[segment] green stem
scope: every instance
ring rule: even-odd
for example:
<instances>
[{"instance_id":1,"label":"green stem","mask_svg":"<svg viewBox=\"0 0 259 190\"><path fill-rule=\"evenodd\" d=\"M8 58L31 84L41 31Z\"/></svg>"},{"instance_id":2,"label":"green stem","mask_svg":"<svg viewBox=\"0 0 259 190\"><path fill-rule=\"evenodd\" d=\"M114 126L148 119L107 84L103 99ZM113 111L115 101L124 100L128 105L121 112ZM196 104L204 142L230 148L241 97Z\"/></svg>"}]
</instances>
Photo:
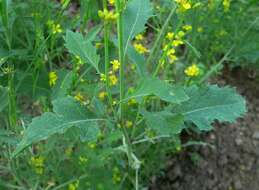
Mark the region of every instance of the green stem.
<instances>
[{"instance_id":1,"label":"green stem","mask_svg":"<svg viewBox=\"0 0 259 190\"><path fill-rule=\"evenodd\" d=\"M124 113L125 105L122 100L124 99L124 95L125 91L124 86L125 81L123 80L125 79L124 72L124 53L123 36L123 31L122 14L121 8L122 8L120 0L116 0L116 13L118 14L117 23L118 42L119 53L120 69L120 77L119 75L120 81L120 118L122 120L124 116Z\"/></svg>"},{"instance_id":2,"label":"green stem","mask_svg":"<svg viewBox=\"0 0 259 190\"><path fill-rule=\"evenodd\" d=\"M124 52L123 35L123 31L122 12L122 8L124 5L124 0L116 0L116 14L118 14L117 20L117 24L118 42L119 53L120 69L120 113L119 117L121 122L122 128L123 130L122 131L124 135L126 142L125 142L127 146L127 154L130 167L134 166L133 165L132 152L132 147L130 138L128 133L124 125L124 121L125 117L124 113L125 109L125 105L123 101L125 94L125 83L124 68L125 70L124 61L125 61L124 56Z\"/></svg>"},{"instance_id":3,"label":"green stem","mask_svg":"<svg viewBox=\"0 0 259 190\"><path fill-rule=\"evenodd\" d=\"M105 59L105 77L106 79L105 84L108 97L108 100L111 107L112 111L114 114L115 117L115 112L113 108L113 103L111 91L110 87L109 76L110 63L109 58L109 38L110 28L109 23L108 21L104 21L104 39ZM107 9L107 4L106 0L103 0L103 8L106 9Z\"/></svg>"},{"instance_id":4,"label":"green stem","mask_svg":"<svg viewBox=\"0 0 259 190\"><path fill-rule=\"evenodd\" d=\"M157 37L152 49L151 50L151 51L147 60L147 65L149 65L153 60L153 58L156 54L156 52L159 48L161 44L166 31L172 17L176 9L176 7L174 7L169 14L158 36L159 37Z\"/></svg>"},{"instance_id":5,"label":"green stem","mask_svg":"<svg viewBox=\"0 0 259 190\"><path fill-rule=\"evenodd\" d=\"M138 176L139 172L139 171L137 168L135 171L135 189L138 190L139 190L139 185L138 178L139 174Z\"/></svg>"}]
</instances>

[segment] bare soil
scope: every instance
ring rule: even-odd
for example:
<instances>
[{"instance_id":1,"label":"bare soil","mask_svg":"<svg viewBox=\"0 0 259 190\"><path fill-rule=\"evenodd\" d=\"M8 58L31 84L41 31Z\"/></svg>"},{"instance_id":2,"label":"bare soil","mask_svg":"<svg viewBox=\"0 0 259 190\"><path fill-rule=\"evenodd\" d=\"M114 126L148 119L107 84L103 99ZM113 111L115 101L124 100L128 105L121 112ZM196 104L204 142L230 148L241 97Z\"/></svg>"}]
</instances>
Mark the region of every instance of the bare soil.
<instances>
[{"instance_id":1,"label":"bare soil","mask_svg":"<svg viewBox=\"0 0 259 190\"><path fill-rule=\"evenodd\" d=\"M216 148L211 148L211 146L193 146L185 149L178 155L168 162L167 167L163 175L153 178L150 190L259 190L259 82L256 77L252 77L250 72L246 72L238 69L238 70L232 72L225 70L221 77L215 82L220 85L228 85L236 87L237 91L245 97L247 101L248 112L245 117L240 119L235 124L217 123L215 125L215 130L204 135L198 136L198 139L210 144Z\"/></svg>"}]
</instances>

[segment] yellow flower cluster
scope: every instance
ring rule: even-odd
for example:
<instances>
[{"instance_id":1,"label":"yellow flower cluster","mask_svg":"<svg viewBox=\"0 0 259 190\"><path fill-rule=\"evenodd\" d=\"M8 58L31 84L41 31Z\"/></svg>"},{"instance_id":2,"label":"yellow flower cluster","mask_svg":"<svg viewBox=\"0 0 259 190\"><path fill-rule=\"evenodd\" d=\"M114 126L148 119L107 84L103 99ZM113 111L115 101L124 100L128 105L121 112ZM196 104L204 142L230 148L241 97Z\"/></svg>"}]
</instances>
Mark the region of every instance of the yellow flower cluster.
<instances>
[{"instance_id":1,"label":"yellow flower cluster","mask_svg":"<svg viewBox=\"0 0 259 190\"><path fill-rule=\"evenodd\" d=\"M184 12L192 8L192 6L190 2L188 1L190 0L175 0L176 3L178 3L179 7L178 11L180 12Z\"/></svg>"},{"instance_id":2,"label":"yellow flower cluster","mask_svg":"<svg viewBox=\"0 0 259 190\"><path fill-rule=\"evenodd\" d=\"M180 31L176 34L172 32L168 32L166 35L166 40L167 40L163 48L164 54L168 58L169 62L169 63L173 64L177 59L177 56L175 55L176 51L175 48L183 44L184 44L183 39L184 35L185 37L185 33L184 31ZM162 62L164 65L165 61L164 56L161 57L160 62ZM190 27L187 28L190 30Z\"/></svg>"},{"instance_id":3,"label":"yellow flower cluster","mask_svg":"<svg viewBox=\"0 0 259 190\"><path fill-rule=\"evenodd\" d=\"M138 34L135 38L137 41L141 41L144 40L144 36L142 34Z\"/></svg>"},{"instance_id":4,"label":"yellow flower cluster","mask_svg":"<svg viewBox=\"0 0 259 190\"><path fill-rule=\"evenodd\" d=\"M113 6L115 5L115 0L108 0L109 4Z\"/></svg>"},{"instance_id":5,"label":"yellow flower cluster","mask_svg":"<svg viewBox=\"0 0 259 190\"><path fill-rule=\"evenodd\" d=\"M134 47L136 51L140 54L144 54L148 52L148 49L140 43L134 43Z\"/></svg>"},{"instance_id":6,"label":"yellow flower cluster","mask_svg":"<svg viewBox=\"0 0 259 190\"><path fill-rule=\"evenodd\" d=\"M68 185L68 190L77 190L79 185L79 181L78 180L74 183L72 183Z\"/></svg>"},{"instance_id":7,"label":"yellow flower cluster","mask_svg":"<svg viewBox=\"0 0 259 190\"><path fill-rule=\"evenodd\" d=\"M41 156L37 157L31 157L30 163L32 167L33 166L34 169L37 174L42 175L44 171L44 158Z\"/></svg>"},{"instance_id":8,"label":"yellow flower cluster","mask_svg":"<svg viewBox=\"0 0 259 190\"><path fill-rule=\"evenodd\" d=\"M200 74L200 70L198 66L195 64L192 65L186 68L184 72L185 72L185 74L189 77L195 77L199 75Z\"/></svg>"},{"instance_id":9,"label":"yellow flower cluster","mask_svg":"<svg viewBox=\"0 0 259 190\"><path fill-rule=\"evenodd\" d=\"M52 33L53 34L62 33L63 31L60 24L54 24L56 23L52 20L48 20L47 23L47 24L50 29Z\"/></svg>"},{"instance_id":10,"label":"yellow flower cluster","mask_svg":"<svg viewBox=\"0 0 259 190\"><path fill-rule=\"evenodd\" d=\"M128 120L127 120L125 124L126 128L131 128L133 126L133 122Z\"/></svg>"},{"instance_id":11,"label":"yellow flower cluster","mask_svg":"<svg viewBox=\"0 0 259 190\"><path fill-rule=\"evenodd\" d=\"M109 77L110 85L112 86L114 86L118 83L118 79L116 75L114 74L110 74Z\"/></svg>"},{"instance_id":12,"label":"yellow flower cluster","mask_svg":"<svg viewBox=\"0 0 259 190\"><path fill-rule=\"evenodd\" d=\"M105 21L112 22L110 21L115 21L117 19L118 15L117 13L114 13L114 11L110 11L106 9L102 10L104 11L99 10L98 12L98 16Z\"/></svg>"},{"instance_id":13,"label":"yellow flower cluster","mask_svg":"<svg viewBox=\"0 0 259 190\"><path fill-rule=\"evenodd\" d=\"M222 4L223 2L224 11L227 12L228 12L230 8L231 0L223 0Z\"/></svg>"},{"instance_id":14,"label":"yellow flower cluster","mask_svg":"<svg viewBox=\"0 0 259 190\"><path fill-rule=\"evenodd\" d=\"M101 91L98 96L100 100L104 100L104 99L107 95L108 94L104 91Z\"/></svg>"},{"instance_id":15,"label":"yellow flower cluster","mask_svg":"<svg viewBox=\"0 0 259 190\"><path fill-rule=\"evenodd\" d=\"M112 70L109 73L109 78L108 76L109 84L109 85L114 86L118 83L118 79L116 75L116 71L118 71L120 67L120 62L118 60L114 60L110 62L112 66ZM105 82L107 79L105 74L101 74L100 76L100 80L103 82Z\"/></svg>"},{"instance_id":16,"label":"yellow flower cluster","mask_svg":"<svg viewBox=\"0 0 259 190\"><path fill-rule=\"evenodd\" d=\"M148 52L148 50L142 43L143 39L144 41L144 36L142 34L138 34L135 38L135 43L134 41L133 45L136 51L140 54L144 54Z\"/></svg>"},{"instance_id":17,"label":"yellow flower cluster","mask_svg":"<svg viewBox=\"0 0 259 190\"><path fill-rule=\"evenodd\" d=\"M83 95L79 92L74 96L74 99L81 103L84 103L85 101L85 99Z\"/></svg>"},{"instance_id":18,"label":"yellow flower cluster","mask_svg":"<svg viewBox=\"0 0 259 190\"><path fill-rule=\"evenodd\" d=\"M110 62L112 65L112 70L115 72L119 70L120 66L120 62L118 60L114 60Z\"/></svg>"},{"instance_id":19,"label":"yellow flower cluster","mask_svg":"<svg viewBox=\"0 0 259 190\"><path fill-rule=\"evenodd\" d=\"M49 84L50 86L54 86L55 85L58 78L57 73L55 71L49 72L48 78L49 76Z\"/></svg>"},{"instance_id":20,"label":"yellow flower cluster","mask_svg":"<svg viewBox=\"0 0 259 190\"><path fill-rule=\"evenodd\" d=\"M190 25L184 25L182 28L186 31L191 31L192 30L192 26Z\"/></svg>"}]
</instances>

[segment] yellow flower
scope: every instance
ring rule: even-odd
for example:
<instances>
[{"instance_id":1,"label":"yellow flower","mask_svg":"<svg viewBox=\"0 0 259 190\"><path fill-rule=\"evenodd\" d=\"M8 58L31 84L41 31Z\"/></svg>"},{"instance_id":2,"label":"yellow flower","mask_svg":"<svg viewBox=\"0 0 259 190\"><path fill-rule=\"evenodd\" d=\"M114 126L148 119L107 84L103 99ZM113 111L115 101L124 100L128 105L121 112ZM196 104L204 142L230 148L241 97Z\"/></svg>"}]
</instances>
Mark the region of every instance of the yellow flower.
<instances>
[{"instance_id":1,"label":"yellow flower","mask_svg":"<svg viewBox=\"0 0 259 190\"><path fill-rule=\"evenodd\" d=\"M175 49L171 48L173 49L171 49L167 51L167 56L174 55L175 53Z\"/></svg>"},{"instance_id":2,"label":"yellow flower","mask_svg":"<svg viewBox=\"0 0 259 190\"><path fill-rule=\"evenodd\" d=\"M98 97L102 100L107 96L107 93L103 91L99 93Z\"/></svg>"},{"instance_id":3,"label":"yellow flower","mask_svg":"<svg viewBox=\"0 0 259 190\"><path fill-rule=\"evenodd\" d=\"M229 11L231 0L223 0L223 3L224 11L227 12Z\"/></svg>"},{"instance_id":4,"label":"yellow flower","mask_svg":"<svg viewBox=\"0 0 259 190\"><path fill-rule=\"evenodd\" d=\"M187 0L175 0L179 5L179 10L182 12L186 11L192 8L192 7L191 3Z\"/></svg>"},{"instance_id":5,"label":"yellow flower","mask_svg":"<svg viewBox=\"0 0 259 190\"><path fill-rule=\"evenodd\" d=\"M104 74L100 74L100 81L105 82L106 80L106 75Z\"/></svg>"},{"instance_id":6,"label":"yellow flower","mask_svg":"<svg viewBox=\"0 0 259 190\"><path fill-rule=\"evenodd\" d=\"M168 32L166 36L167 39L169 40L173 40L174 36L174 33L172 32Z\"/></svg>"},{"instance_id":7,"label":"yellow flower","mask_svg":"<svg viewBox=\"0 0 259 190\"><path fill-rule=\"evenodd\" d=\"M99 10L98 12L98 16L104 20L107 21L115 21L117 19L118 15L117 13L114 13L114 11L109 11L106 9L102 10L104 11Z\"/></svg>"},{"instance_id":8,"label":"yellow flower","mask_svg":"<svg viewBox=\"0 0 259 190\"><path fill-rule=\"evenodd\" d=\"M181 31L179 31L176 36L177 39L180 39L184 37L185 36L185 32Z\"/></svg>"},{"instance_id":9,"label":"yellow flower","mask_svg":"<svg viewBox=\"0 0 259 190\"><path fill-rule=\"evenodd\" d=\"M113 6L115 5L115 0L108 0L109 4Z\"/></svg>"},{"instance_id":10,"label":"yellow flower","mask_svg":"<svg viewBox=\"0 0 259 190\"><path fill-rule=\"evenodd\" d=\"M127 128L131 128L133 126L133 122L128 120L127 120L125 125Z\"/></svg>"},{"instance_id":11,"label":"yellow flower","mask_svg":"<svg viewBox=\"0 0 259 190\"><path fill-rule=\"evenodd\" d=\"M57 73L54 71L50 72L49 73L49 84L50 86L54 86L55 85L58 78Z\"/></svg>"},{"instance_id":12,"label":"yellow flower","mask_svg":"<svg viewBox=\"0 0 259 190\"><path fill-rule=\"evenodd\" d=\"M109 79L111 84L109 84L113 86L116 85L118 82L118 77L117 79L116 75L113 74L109 76Z\"/></svg>"},{"instance_id":13,"label":"yellow flower","mask_svg":"<svg viewBox=\"0 0 259 190\"><path fill-rule=\"evenodd\" d=\"M182 5L182 7L186 10L191 9L191 4L188 2L184 2Z\"/></svg>"},{"instance_id":14,"label":"yellow flower","mask_svg":"<svg viewBox=\"0 0 259 190\"><path fill-rule=\"evenodd\" d=\"M118 70L119 70L120 66L120 62L118 60L114 60L110 62L112 64L112 68L114 72Z\"/></svg>"},{"instance_id":15,"label":"yellow flower","mask_svg":"<svg viewBox=\"0 0 259 190\"><path fill-rule=\"evenodd\" d=\"M52 32L53 34L62 33L63 29L62 31L61 26L60 24L53 24L52 27Z\"/></svg>"},{"instance_id":16,"label":"yellow flower","mask_svg":"<svg viewBox=\"0 0 259 190\"><path fill-rule=\"evenodd\" d=\"M143 54L148 52L148 49L141 44L139 43L134 43L134 47L136 51L140 54Z\"/></svg>"},{"instance_id":17,"label":"yellow flower","mask_svg":"<svg viewBox=\"0 0 259 190\"><path fill-rule=\"evenodd\" d=\"M40 175L42 175L44 171L44 161L45 159L41 156L37 157L31 157L30 163L34 168L35 172Z\"/></svg>"},{"instance_id":18,"label":"yellow flower","mask_svg":"<svg viewBox=\"0 0 259 190\"><path fill-rule=\"evenodd\" d=\"M178 59L176 55L170 55L168 56L169 60L169 63L172 64Z\"/></svg>"},{"instance_id":19,"label":"yellow flower","mask_svg":"<svg viewBox=\"0 0 259 190\"><path fill-rule=\"evenodd\" d=\"M136 40L140 41L144 39L143 35L142 34L138 34L135 38Z\"/></svg>"},{"instance_id":20,"label":"yellow flower","mask_svg":"<svg viewBox=\"0 0 259 190\"><path fill-rule=\"evenodd\" d=\"M36 167L43 167L44 165L44 158L41 156L37 157L31 157L31 164Z\"/></svg>"},{"instance_id":21,"label":"yellow flower","mask_svg":"<svg viewBox=\"0 0 259 190\"><path fill-rule=\"evenodd\" d=\"M77 190L79 185L79 181L78 180L74 183L72 183L68 185L68 190Z\"/></svg>"},{"instance_id":22,"label":"yellow flower","mask_svg":"<svg viewBox=\"0 0 259 190\"><path fill-rule=\"evenodd\" d=\"M173 40L172 45L176 47L183 44L185 43L181 40Z\"/></svg>"},{"instance_id":23,"label":"yellow flower","mask_svg":"<svg viewBox=\"0 0 259 190\"><path fill-rule=\"evenodd\" d=\"M192 65L186 68L184 72L185 72L185 74L189 77L195 77L199 75L200 74L200 70L198 66L195 64Z\"/></svg>"},{"instance_id":24,"label":"yellow flower","mask_svg":"<svg viewBox=\"0 0 259 190\"><path fill-rule=\"evenodd\" d=\"M192 26L190 25L184 25L182 28L186 31L191 31L192 30Z\"/></svg>"},{"instance_id":25,"label":"yellow flower","mask_svg":"<svg viewBox=\"0 0 259 190\"><path fill-rule=\"evenodd\" d=\"M84 96L79 92L74 96L75 100L76 100L81 103L85 102L84 101Z\"/></svg>"}]
</instances>

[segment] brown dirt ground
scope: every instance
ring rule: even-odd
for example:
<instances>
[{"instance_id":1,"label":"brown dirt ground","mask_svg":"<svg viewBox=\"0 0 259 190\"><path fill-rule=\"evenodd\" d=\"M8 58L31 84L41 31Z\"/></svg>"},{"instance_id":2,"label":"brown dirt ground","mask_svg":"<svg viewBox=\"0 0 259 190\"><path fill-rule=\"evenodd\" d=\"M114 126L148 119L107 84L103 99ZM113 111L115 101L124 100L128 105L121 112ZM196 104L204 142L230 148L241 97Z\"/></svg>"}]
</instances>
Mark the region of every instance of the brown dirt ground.
<instances>
[{"instance_id":1,"label":"brown dirt ground","mask_svg":"<svg viewBox=\"0 0 259 190\"><path fill-rule=\"evenodd\" d=\"M233 71L231 74L227 69L216 83L223 85L228 85L236 87L237 91L245 97L247 101L248 114L245 117L240 119L234 124L215 124L215 130L207 134L197 137L202 140L216 147L212 148L209 146L195 146L187 148L180 154L170 160L164 173L164 175L154 178L151 185L150 190L259 190L259 81L254 78L247 72L240 70Z\"/></svg>"}]
</instances>

